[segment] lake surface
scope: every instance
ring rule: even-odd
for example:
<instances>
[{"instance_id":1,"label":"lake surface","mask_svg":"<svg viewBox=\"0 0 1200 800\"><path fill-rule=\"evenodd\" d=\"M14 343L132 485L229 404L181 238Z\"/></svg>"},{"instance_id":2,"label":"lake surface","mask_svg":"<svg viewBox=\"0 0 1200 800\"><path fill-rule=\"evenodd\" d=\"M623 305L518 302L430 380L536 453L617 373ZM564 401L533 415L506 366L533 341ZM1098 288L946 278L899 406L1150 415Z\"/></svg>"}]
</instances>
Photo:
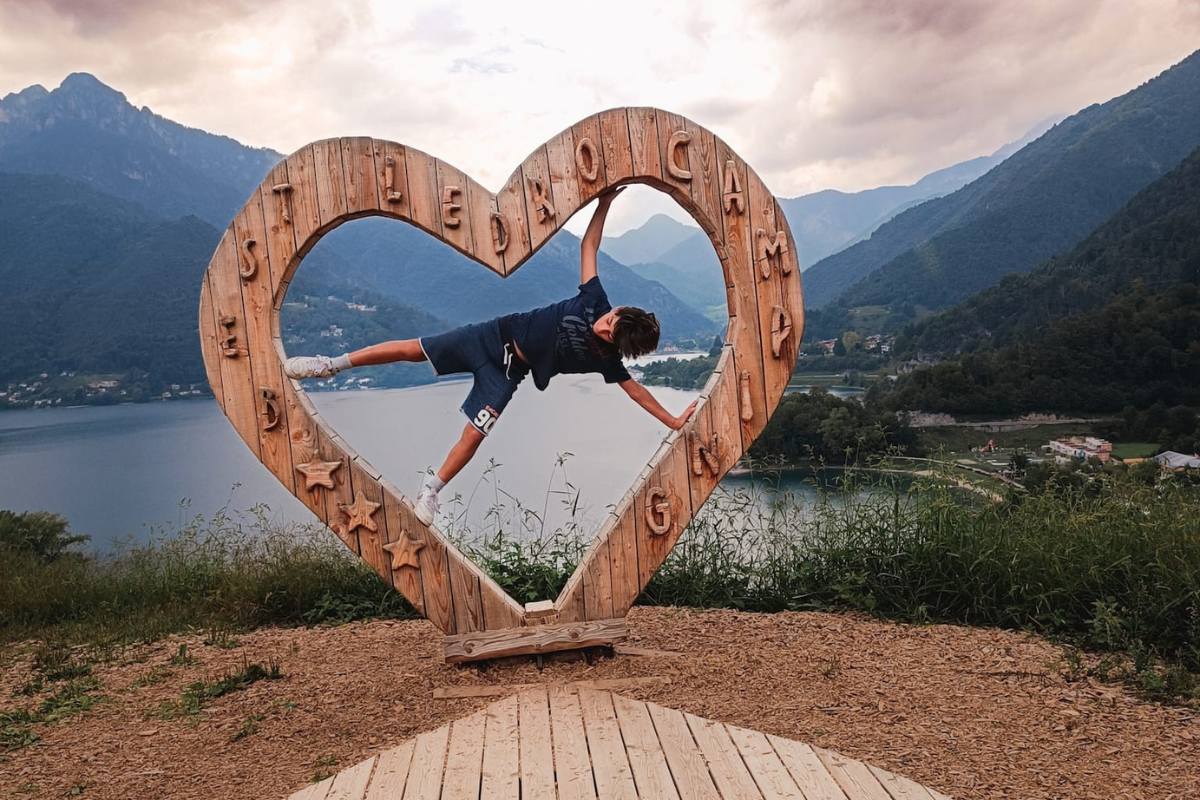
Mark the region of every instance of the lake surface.
<instances>
[{"instance_id":1,"label":"lake surface","mask_svg":"<svg viewBox=\"0 0 1200 800\"><path fill-rule=\"evenodd\" d=\"M265 503L273 520L311 522L316 518L275 480L243 444L211 398L148 404L11 411L0 413L0 509L53 511L67 517L74 531L91 535L93 548L107 551L116 541L145 540L152 532L167 533L198 514L210 515L226 506L237 511ZM559 375L546 393L524 383L473 461L443 492L443 525L487 531L520 518L535 531L544 519L549 530L573 517L591 532L611 504L617 503L669 430L597 375ZM323 417L406 494L414 495L424 469L438 465L466 422L459 408L471 384L455 379L415 388L314 393L310 395ZM654 386L651 391L670 412L679 414L698 393ZM789 490L802 496L816 491L798 476L783 478ZM726 486L745 488L748 478L730 476Z\"/></svg>"}]
</instances>

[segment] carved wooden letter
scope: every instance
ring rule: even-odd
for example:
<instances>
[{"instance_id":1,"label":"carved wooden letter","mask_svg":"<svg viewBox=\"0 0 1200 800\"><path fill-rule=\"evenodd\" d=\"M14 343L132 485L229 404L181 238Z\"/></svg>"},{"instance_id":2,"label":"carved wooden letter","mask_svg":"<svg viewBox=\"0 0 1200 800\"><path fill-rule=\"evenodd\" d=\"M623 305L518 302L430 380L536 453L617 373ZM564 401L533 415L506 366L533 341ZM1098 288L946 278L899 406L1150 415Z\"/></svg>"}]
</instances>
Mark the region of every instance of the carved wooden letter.
<instances>
[{"instance_id":1,"label":"carved wooden letter","mask_svg":"<svg viewBox=\"0 0 1200 800\"><path fill-rule=\"evenodd\" d=\"M667 148L667 166L669 174L678 180L685 181L691 181L692 173L685 167L688 163L688 146L691 140L690 134L685 131L675 131L669 138ZM682 150L682 167L679 159L679 155Z\"/></svg>"},{"instance_id":2,"label":"carved wooden letter","mask_svg":"<svg viewBox=\"0 0 1200 800\"><path fill-rule=\"evenodd\" d=\"M385 160L385 176L384 198L386 202L393 203L399 203L402 199L402 192L395 190L395 159L391 156L387 156Z\"/></svg>"},{"instance_id":3,"label":"carved wooden letter","mask_svg":"<svg viewBox=\"0 0 1200 800\"><path fill-rule=\"evenodd\" d=\"M264 431L269 431L275 429L279 424L282 418L280 412L277 395L270 387L260 387L260 395L264 402L262 429Z\"/></svg>"},{"instance_id":4,"label":"carved wooden letter","mask_svg":"<svg viewBox=\"0 0 1200 800\"><path fill-rule=\"evenodd\" d=\"M777 358L781 356L783 342L790 336L792 329L792 320L788 311L781 306L776 305L772 308L771 315L772 324L771 329L771 348L773 356Z\"/></svg>"},{"instance_id":5,"label":"carved wooden letter","mask_svg":"<svg viewBox=\"0 0 1200 800\"><path fill-rule=\"evenodd\" d=\"M791 270L790 262L782 257L788 250L787 238L785 232L781 230L769 234L762 228L757 228L756 233L758 256L761 260L760 269L763 279L769 279L773 261L780 261L782 274L789 274Z\"/></svg>"},{"instance_id":6,"label":"carved wooden letter","mask_svg":"<svg viewBox=\"0 0 1200 800\"><path fill-rule=\"evenodd\" d=\"M492 238L495 254L501 254L507 249L509 237L507 226L503 216L496 212L492 212L490 216Z\"/></svg>"},{"instance_id":7,"label":"carved wooden letter","mask_svg":"<svg viewBox=\"0 0 1200 800\"><path fill-rule=\"evenodd\" d=\"M719 449L719 436L713 432L709 443L704 444L697 433L692 432L688 434L689 440L692 471L694 475L698 477L703 475L706 468L713 477L719 477L720 456Z\"/></svg>"},{"instance_id":8,"label":"carved wooden letter","mask_svg":"<svg viewBox=\"0 0 1200 800\"><path fill-rule=\"evenodd\" d=\"M544 222L548 219L554 217L556 212L546 193L546 189L541 179L534 177L528 177L528 184L539 222Z\"/></svg>"},{"instance_id":9,"label":"carved wooden letter","mask_svg":"<svg viewBox=\"0 0 1200 800\"><path fill-rule=\"evenodd\" d=\"M751 373L747 370L740 371L739 380L741 399L741 418L743 422L750 422L753 418L753 409L750 385Z\"/></svg>"},{"instance_id":10,"label":"carved wooden letter","mask_svg":"<svg viewBox=\"0 0 1200 800\"><path fill-rule=\"evenodd\" d=\"M727 214L734 209L738 215L745 214L745 204L744 193L742 189L735 162L727 159L723 192L724 209Z\"/></svg>"},{"instance_id":11,"label":"carved wooden letter","mask_svg":"<svg viewBox=\"0 0 1200 800\"><path fill-rule=\"evenodd\" d=\"M588 137L583 137L577 142L575 150L575 159L580 176L589 183L595 182L598 178L599 162L594 144Z\"/></svg>"},{"instance_id":12,"label":"carved wooden letter","mask_svg":"<svg viewBox=\"0 0 1200 800\"><path fill-rule=\"evenodd\" d=\"M445 226L451 228L457 228L462 220L456 214L461 209L461 205L456 201L456 196L461 194L461 189L456 186L447 186L443 188L442 203L442 221Z\"/></svg>"},{"instance_id":13,"label":"carved wooden letter","mask_svg":"<svg viewBox=\"0 0 1200 800\"><path fill-rule=\"evenodd\" d=\"M221 326L225 329L225 333L220 342L220 346L224 357L229 358L236 358L241 354L241 350L237 347L237 336L233 331L237 321L235 316L226 315L221 317L219 321Z\"/></svg>"},{"instance_id":14,"label":"carved wooden letter","mask_svg":"<svg viewBox=\"0 0 1200 800\"><path fill-rule=\"evenodd\" d=\"M284 201L282 212L283 222L290 225L292 220L291 213L291 200L290 196L293 189L291 183L282 183L272 186L272 192L282 196Z\"/></svg>"},{"instance_id":15,"label":"carved wooden letter","mask_svg":"<svg viewBox=\"0 0 1200 800\"><path fill-rule=\"evenodd\" d=\"M246 281L252 280L257 273L259 266L258 257L254 249L257 243L255 239L248 238L243 241L242 247L243 251L241 262L242 266L239 270L239 274L242 279Z\"/></svg>"},{"instance_id":16,"label":"carved wooden letter","mask_svg":"<svg viewBox=\"0 0 1200 800\"><path fill-rule=\"evenodd\" d=\"M668 532L672 523L672 508L666 492L660 487L655 487L648 490L646 497L645 517L647 525L653 534L662 535Z\"/></svg>"}]
</instances>

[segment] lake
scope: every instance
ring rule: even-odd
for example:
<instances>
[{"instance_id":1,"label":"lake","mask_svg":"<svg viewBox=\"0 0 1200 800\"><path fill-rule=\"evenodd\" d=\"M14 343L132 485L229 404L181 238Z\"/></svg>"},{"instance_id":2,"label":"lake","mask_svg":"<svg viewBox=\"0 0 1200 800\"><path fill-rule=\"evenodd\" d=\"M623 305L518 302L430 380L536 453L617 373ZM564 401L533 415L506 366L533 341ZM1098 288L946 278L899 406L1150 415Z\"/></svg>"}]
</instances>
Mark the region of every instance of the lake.
<instances>
[{"instance_id":1,"label":"lake","mask_svg":"<svg viewBox=\"0 0 1200 800\"><path fill-rule=\"evenodd\" d=\"M243 444L211 398L148 404L9 411L0 414L0 509L53 511L65 515L75 531L90 534L94 548L107 551L114 542L171 530L197 514L210 515L225 506L238 510L265 503L273 520L309 522L316 518L275 480ZM524 383L474 460L443 492L443 523L490 531L500 518L511 522L519 508L532 510L551 528L570 518L571 510L592 531L610 504L617 502L669 431L615 388L593 375L559 375L546 393ZM438 465L466 421L459 409L470 381L452 380L414 388L314 393L310 395L323 417L359 452L412 497L425 468ZM669 411L679 414L698 393L654 386L652 391ZM798 479L785 479L790 490L805 494L813 490ZM728 486L745 486L746 477L729 477Z\"/></svg>"}]
</instances>

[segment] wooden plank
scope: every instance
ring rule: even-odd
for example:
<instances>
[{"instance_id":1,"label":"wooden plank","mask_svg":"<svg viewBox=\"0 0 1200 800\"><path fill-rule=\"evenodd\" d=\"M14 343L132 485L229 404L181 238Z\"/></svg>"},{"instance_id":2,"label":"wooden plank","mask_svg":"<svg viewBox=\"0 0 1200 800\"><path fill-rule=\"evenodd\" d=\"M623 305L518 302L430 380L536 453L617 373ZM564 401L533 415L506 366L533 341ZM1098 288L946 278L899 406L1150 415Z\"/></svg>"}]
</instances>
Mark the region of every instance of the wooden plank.
<instances>
[{"instance_id":1,"label":"wooden plank","mask_svg":"<svg viewBox=\"0 0 1200 800\"><path fill-rule=\"evenodd\" d=\"M765 426L767 417L762 344L756 283L759 279L754 268L749 210L747 203L743 213L739 213L735 204L724 215L726 248L723 260L727 285L732 287L728 296L731 321L726 340L735 350L735 368L739 381L737 395L742 412L740 419L743 452ZM736 176L744 194L747 183L746 166L724 142L717 140L718 171L724 183L726 171ZM750 406L745 409L741 382L742 374L750 376L747 384Z\"/></svg>"},{"instance_id":2,"label":"wooden plank","mask_svg":"<svg viewBox=\"0 0 1200 800\"><path fill-rule=\"evenodd\" d=\"M479 584L483 615L483 629L488 630L495 630L519 627L523 624L523 609L490 577L483 573L479 580Z\"/></svg>"},{"instance_id":3,"label":"wooden plank","mask_svg":"<svg viewBox=\"0 0 1200 800\"><path fill-rule=\"evenodd\" d=\"M464 564L465 558L455 550L448 547L450 580L453 608L457 633L462 634L483 630L483 613L479 578L469 567Z\"/></svg>"},{"instance_id":4,"label":"wooden plank","mask_svg":"<svg viewBox=\"0 0 1200 800\"><path fill-rule=\"evenodd\" d=\"M726 729L737 748L747 768L755 779L756 784L766 800L805 800L805 796L797 785L763 733L726 724Z\"/></svg>"},{"instance_id":5,"label":"wooden plank","mask_svg":"<svg viewBox=\"0 0 1200 800\"><path fill-rule=\"evenodd\" d=\"M784 272L779 276L783 303L791 315L794 328L790 345L795 350L796 355L791 356L793 365L798 355L803 337L805 318L800 262L800 256L785 213L777 200L774 200L774 215L777 227L785 234L789 246L787 252L781 255L785 263Z\"/></svg>"},{"instance_id":6,"label":"wooden plank","mask_svg":"<svg viewBox=\"0 0 1200 800\"><path fill-rule=\"evenodd\" d=\"M614 617L610 559L611 545L610 539L606 538L598 543L594 550L581 566L584 570L583 585L584 609L585 618L590 620L601 619L609 619Z\"/></svg>"},{"instance_id":7,"label":"wooden plank","mask_svg":"<svg viewBox=\"0 0 1200 800\"><path fill-rule=\"evenodd\" d=\"M522 171L519 167L510 177L497 195L497 204L506 229L507 241L503 256L505 274L510 274L522 264L532 251L523 183Z\"/></svg>"},{"instance_id":8,"label":"wooden plank","mask_svg":"<svg viewBox=\"0 0 1200 800\"><path fill-rule=\"evenodd\" d=\"M409 213L411 221L438 237L442 237L441 210L441 200L438 190L435 159L421 151L411 148L406 148L405 157L409 204Z\"/></svg>"},{"instance_id":9,"label":"wooden plank","mask_svg":"<svg viewBox=\"0 0 1200 800\"><path fill-rule=\"evenodd\" d=\"M353 216L377 212L379 208L379 202L374 155L374 141L369 137L344 137L339 140L341 151L345 187L344 194L347 213Z\"/></svg>"},{"instance_id":10,"label":"wooden plank","mask_svg":"<svg viewBox=\"0 0 1200 800\"><path fill-rule=\"evenodd\" d=\"M415 518L411 516L412 512L403 502L397 491L386 482L382 482L383 494L383 512L386 519L386 540L389 544L397 542L412 542L408 549L417 553L417 566L397 566L394 558L389 552L388 556L391 560L392 584L418 612L424 615L424 597L419 556L425 545L425 528L421 525L414 525Z\"/></svg>"},{"instance_id":11,"label":"wooden plank","mask_svg":"<svg viewBox=\"0 0 1200 800\"><path fill-rule=\"evenodd\" d=\"M869 764L865 765L894 800L934 800L933 794L925 787L907 778Z\"/></svg>"},{"instance_id":12,"label":"wooden plank","mask_svg":"<svg viewBox=\"0 0 1200 800\"><path fill-rule=\"evenodd\" d=\"M402 797L408 778L416 741L411 738L398 746L380 753L368 788L363 800L394 800Z\"/></svg>"},{"instance_id":13,"label":"wooden plank","mask_svg":"<svg viewBox=\"0 0 1200 800\"><path fill-rule=\"evenodd\" d=\"M596 793L578 694L558 687L548 691L558 800L595 800Z\"/></svg>"},{"instance_id":14,"label":"wooden plank","mask_svg":"<svg viewBox=\"0 0 1200 800\"><path fill-rule=\"evenodd\" d=\"M700 214L695 217L707 234L716 238L718 244L724 244L724 227L722 223L721 187L717 164L716 140L714 134L689 119L682 118L683 126L692 138L688 148L689 166L692 176L689 187L692 200Z\"/></svg>"},{"instance_id":15,"label":"wooden plank","mask_svg":"<svg viewBox=\"0 0 1200 800\"><path fill-rule=\"evenodd\" d=\"M647 709L655 728L659 741L673 777L674 782L681 796L690 800L719 800L720 796L711 776L704 756L694 739L682 712L648 702Z\"/></svg>"},{"instance_id":16,"label":"wooden plank","mask_svg":"<svg viewBox=\"0 0 1200 800\"><path fill-rule=\"evenodd\" d=\"M571 155L575 166L580 205L584 205L607 187L603 139L599 115L592 115L577 123L571 129L575 150ZM586 159L589 154L594 155L594 162L591 166L596 175L595 181L589 181L584 171L587 166ZM579 163L581 158L585 160L583 168ZM581 155L581 144L585 138L587 143L582 145Z\"/></svg>"},{"instance_id":17,"label":"wooden plank","mask_svg":"<svg viewBox=\"0 0 1200 800\"><path fill-rule=\"evenodd\" d=\"M740 432L736 374L731 346L726 345L705 391L705 400L696 412L698 418L695 431L699 443L712 450L714 433L716 437L715 457L717 470L713 474L704 458L700 461L701 474L697 477L695 470L694 455L689 444L690 483L693 513L697 514L725 473L735 465L742 454Z\"/></svg>"},{"instance_id":18,"label":"wooden plank","mask_svg":"<svg viewBox=\"0 0 1200 800\"><path fill-rule=\"evenodd\" d=\"M357 457L350 462L350 476L353 498L352 505L343 511L341 519L345 525L351 522L349 512L365 499L367 504L377 504L376 510L367 517L376 526L376 530L371 530L369 525L361 525L351 532L357 536L359 554L390 586L393 582L390 556L382 547L388 541L387 516L383 508L384 499L382 488L377 480L369 473L367 465Z\"/></svg>"},{"instance_id":19,"label":"wooden plank","mask_svg":"<svg viewBox=\"0 0 1200 800\"><path fill-rule=\"evenodd\" d=\"M610 693L591 690L580 690L579 696L588 747L590 751L598 798L618 798L636 800L637 792L629 759L626 753Z\"/></svg>"},{"instance_id":20,"label":"wooden plank","mask_svg":"<svg viewBox=\"0 0 1200 800\"><path fill-rule=\"evenodd\" d=\"M242 273L251 277L239 279L246 322L243 333L251 356L250 361L253 380L253 398L258 419L260 460L289 491L294 491L295 485L287 418L283 395L284 380L271 329L273 308L271 265L267 250L266 233L260 196L255 194L234 218L233 223Z\"/></svg>"},{"instance_id":21,"label":"wooden plank","mask_svg":"<svg viewBox=\"0 0 1200 800\"><path fill-rule=\"evenodd\" d=\"M548 141L546 145L547 161L557 218L560 224L570 218L581 206L579 180L575 157L575 145L572 130L569 128L562 131Z\"/></svg>"},{"instance_id":22,"label":"wooden plank","mask_svg":"<svg viewBox=\"0 0 1200 800\"><path fill-rule=\"evenodd\" d=\"M521 165L522 180L531 246L535 251L558 230L560 217L553 203L553 195L546 149L544 145L537 148ZM551 209L556 213L552 215L538 208L544 208L539 201L539 196L550 200Z\"/></svg>"},{"instance_id":23,"label":"wooden plank","mask_svg":"<svg viewBox=\"0 0 1200 800\"><path fill-rule=\"evenodd\" d=\"M378 207L384 215L404 219L411 219L411 202L406 163L406 149L401 145L387 140L373 140L375 175Z\"/></svg>"},{"instance_id":24,"label":"wooden plank","mask_svg":"<svg viewBox=\"0 0 1200 800\"><path fill-rule=\"evenodd\" d=\"M685 719L696 743L707 762L710 774L722 797L748 800L763 798L723 724L685 713Z\"/></svg>"},{"instance_id":25,"label":"wooden plank","mask_svg":"<svg viewBox=\"0 0 1200 800\"><path fill-rule=\"evenodd\" d=\"M330 787L334 779L334 775L323 780L309 785L298 791L289 797L288 800L324 800Z\"/></svg>"},{"instance_id":26,"label":"wooden plank","mask_svg":"<svg viewBox=\"0 0 1200 800\"><path fill-rule=\"evenodd\" d=\"M669 194L687 208L692 206L691 181L675 177L671 172L672 165L684 171L690 172L690 152L694 144L690 141L677 147L672 147L672 137L678 134L688 134L682 116L658 109L656 115L658 145L661 164L661 176Z\"/></svg>"},{"instance_id":27,"label":"wooden plank","mask_svg":"<svg viewBox=\"0 0 1200 800\"><path fill-rule=\"evenodd\" d=\"M439 200L438 211L442 228L442 239L468 256L474 253L474 243L472 233L472 218L469 206L470 202L466 177L461 171L444 161L436 160L437 195Z\"/></svg>"},{"instance_id":28,"label":"wooden plank","mask_svg":"<svg viewBox=\"0 0 1200 800\"><path fill-rule=\"evenodd\" d=\"M200 295L198 326L207 381L218 403L223 406L224 400L221 385L221 359L224 358L222 343L226 337L224 330L219 328L213 309L208 272L206 271L203 277Z\"/></svg>"},{"instance_id":29,"label":"wooden plank","mask_svg":"<svg viewBox=\"0 0 1200 800\"><path fill-rule=\"evenodd\" d=\"M480 797L497 800L519 800L520 788L518 709L518 698L513 696L489 705L485 710L485 728Z\"/></svg>"},{"instance_id":30,"label":"wooden plank","mask_svg":"<svg viewBox=\"0 0 1200 800\"><path fill-rule=\"evenodd\" d=\"M625 689L670 684L671 678L664 676L642 676L638 677L573 681L563 684L544 684L530 683L436 687L431 694L434 699L458 699L502 696L523 690L543 688L549 690L557 686L577 689L581 688L616 691Z\"/></svg>"},{"instance_id":31,"label":"wooden plank","mask_svg":"<svg viewBox=\"0 0 1200 800\"><path fill-rule=\"evenodd\" d=\"M612 701L639 796L679 800L680 795L672 778L671 771L645 702L612 694Z\"/></svg>"},{"instance_id":32,"label":"wooden plank","mask_svg":"<svg viewBox=\"0 0 1200 800\"><path fill-rule=\"evenodd\" d=\"M594 646L612 645L627 638L629 630L624 619L613 619L540 625L524 628L460 633L446 637L444 651L446 661L451 663L497 658L514 655L543 653ZM428 583L426 589L426 604L429 605Z\"/></svg>"},{"instance_id":33,"label":"wooden plank","mask_svg":"<svg viewBox=\"0 0 1200 800\"><path fill-rule=\"evenodd\" d=\"M317 194L318 213L322 228L329 228L347 215L346 181L342 165L341 139L327 139L312 143L314 172Z\"/></svg>"},{"instance_id":34,"label":"wooden plank","mask_svg":"<svg viewBox=\"0 0 1200 800\"><path fill-rule=\"evenodd\" d=\"M449 725L443 725L437 729L420 734L415 739L413 756L409 771L409 778L403 794L403 800L438 800L441 790L444 763L449 735Z\"/></svg>"},{"instance_id":35,"label":"wooden plank","mask_svg":"<svg viewBox=\"0 0 1200 800\"><path fill-rule=\"evenodd\" d=\"M304 475L296 471L296 467L314 462L340 462L340 457L331 452L323 452L316 422L310 415L309 404L290 380L284 380L282 399L284 411L287 415L289 439L294 475L293 494L323 522L328 522L328 514L326 496L330 489L316 484L310 490L308 481ZM339 480L349 480L343 475L344 465L331 469L329 477L336 485Z\"/></svg>"},{"instance_id":36,"label":"wooden plank","mask_svg":"<svg viewBox=\"0 0 1200 800\"><path fill-rule=\"evenodd\" d=\"M844 793L854 800L894 800L865 764L832 751L816 748L812 748Z\"/></svg>"},{"instance_id":37,"label":"wooden plank","mask_svg":"<svg viewBox=\"0 0 1200 800\"><path fill-rule=\"evenodd\" d=\"M333 782L326 796L326 800L362 800L367 789L376 761L374 756L338 773L334 778Z\"/></svg>"},{"instance_id":38,"label":"wooden plank","mask_svg":"<svg viewBox=\"0 0 1200 800\"><path fill-rule=\"evenodd\" d=\"M287 166L289 181L292 187L290 194L291 219L298 253L301 257L308 252L315 243L322 226L317 188L318 183L313 148L309 144L287 158ZM285 280L290 280L291 275L285 275Z\"/></svg>"},{"instance_id":39,"label":"wooden plank","mask_svg":"<svg viewBox=\"0 0 1200 800\"><path fill-rule=\"evenodd\" d=\"M534 690L518 695L520 780L522 800L556 800L548 696L545 690Z\"/></svg>"},{"instance_id":40,"label":"wooden plank","mask_svg":"<svg viewBox=\"0 0 1200 800\"><path fill-rule=\"evenodd\" d=\"M294 226L290 221L291 192L282 193L274 191L273 187L290 184L286 160L282 160L274 166L258 189L259 200L263 209L265 232L264 250L271 265L270 271L271 289L274 308L280 308L293 269L292 262L296 249Z\"/></svg>"},{"instance_id":41,"label":"wooden plank","mask_svg":"<svg viewBox=\"0 0 1200 800\"><path fill-rule=\"evenodd\" d=\"M479 183L467 177L465 190L467 194L473 238L473 256L498 274L504 275L504 261L502 253L497 253L493 236L492 217L499 211L496 197Z\"/></svg>"},{"instance_id":42,"label":"wooden plank","mask_svg":"<svg viewBox=\"0 0 1200 800\"><path fill-rule=\"evenodd\" d=\"M758 231L762 230L769 234L776 233L775 206L774 199L754 170L747 170L748 215L750 220L754 252L755 278L762 347L766 404L772 408L777 404L790 380L794 368L797 350L795 346L797 337L795 330L784 342L780 355L775 357L771 348L772 322L772 308L784 305L781 270L778 263L761 256L758 247ZM761 274L769 265L769 277L764 279Z\"/></svg>"},{"instance_id":43,"label":"wooden plank","mask_svg":"<svg viewBox=\"0 0 1200 800\"><path fill-rule=\"evenodd\" d=\"M335 484L335 489L325 491L326 512L328 525L350 550L357 555L359 551L358 536L346 528L346 517L340 507L353 503L353 497L351 471L352 457L343 449L342 441L325 426L318 417L313 417L317 423L317 437L321 452L328 455L328 461L340 461L342 465L332 473Z\"/></svg>"},{"instance_id":44,"label":"wooden plank","mask_svg":"<svg viewBox=\"0 0 1200 800\"><path fill-rule=\"evenodd\" d=\"M657 186L662 184L662 175L661 152L659 147L657 122L655 109L644 107L634 107L627 110L631 158L631 171L635 176L652 178Z\"/></svg>"},{"instance_id":45,"label":"wooden plank","mask_svg":"<svg viewBox=\"0 0 1200 800\"><path fill-rule=\"evenodd\" d=\"M618 519L610 535L610 559L613 613L613 617L624 617L642 592L638 560L635 514L635 493L629 493L617 510Z\"/></svg>"},{"instance_id":46,"label":"wooden plank","mask_svg":"<svg viewBox=\"0 0 1200 800\"><path fill-rule=\"evenodd\" d=\"M455 634L457 630L451 591L449 555L445 543L422 525L415 529L425 539L425 545L418 554L424 599L425 616L447 635Z\"/></svg>"},{"instance_id":47,"label":"wooden plank","mask_svg":"<svg viewBox=\"0 0 1200 800\"><path fill-rule=\"evenodd\" d=\"M628 116L625 109L619 108L605 111L598 114L605 170L605 186L613 186L631 177L634 173Z\"/></svg>"},{"instance_id":48,"label":"wooden plank","mask_svg":"<svg viewBox=\"0 0 1200 800\"><path fill-rule=\"evenodd\" d=\"M482 711L452 722L441 800L478 800L480 795L481 776L486 718Z\"/></svg>"},{"instance_id":49,"label":"wooden plank","mask_svg":"<svg viewBox=\"0 0 1200 800\"><path fill-rule=\"evenodd\" d=\"M639 583L643 587L647 584L668 554L692 517L690 490L688 476L690 468L685 436L681 433L673 436L669 441L666 452L655 465L652 473L639 492L634 511L634 517L637 534L639 574ZM671 507L670 523L665 533L659 534L650 529L647 519L646 508L653 489L661 489L665 494L665 500Z\"/></svg>"},{"instance_id":50,"label":"wooden plank","mask_svg":"<svg viewBox=\"0 0 1200 800\"><path fill-rule=\"evenodd\" d=\"M789 739L768 735L768 740L796 783L803 792L807 800L847 800L845 794L809 745Z\"/></svg>"},{"instance_id":51,"label":"wooden plank","mask_svg":"<svg viewBox=\"0 0 1200 800\"><path fill-rule=\"evenodd\" d=\"M221 358L221 373L222 407L235 429L257 458L260 453L257 410L255 406L252 367L251 363L252 353L247 344L247 323L239 284L238 265L235 247L236 234L231 224L220 240L209 267L208 276L215 326L220 330L222 318L233 318L232 330L238 337L239 346L244 346L247 352L234 358Z\"/></svg>"}]
</instances>

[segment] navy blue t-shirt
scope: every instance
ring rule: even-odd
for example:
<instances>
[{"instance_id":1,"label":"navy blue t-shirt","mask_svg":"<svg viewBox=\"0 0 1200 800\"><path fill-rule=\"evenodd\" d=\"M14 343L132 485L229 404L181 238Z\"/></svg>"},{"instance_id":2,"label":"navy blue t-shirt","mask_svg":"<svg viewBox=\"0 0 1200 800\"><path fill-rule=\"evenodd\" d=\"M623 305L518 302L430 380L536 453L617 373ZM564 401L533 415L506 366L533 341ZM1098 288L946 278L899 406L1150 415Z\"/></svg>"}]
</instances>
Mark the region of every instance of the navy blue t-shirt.
<instances>
[{"instance_id":1,"label":"navy blue t-shirt","mask_svg":"<svg viewBox=\"0 0 1200 800\"><path fill-rule=\"evenodd\" d=\"M501 329L507 330L529 362L536 387L543 391L555 374L599 372L607 383L616 383L631 379L615 346L597 336L592 327L598 318L613 310L597 275L580 286L577 296L541 308L507 315L501 318Z\"/></svg>"}]
</instances>

